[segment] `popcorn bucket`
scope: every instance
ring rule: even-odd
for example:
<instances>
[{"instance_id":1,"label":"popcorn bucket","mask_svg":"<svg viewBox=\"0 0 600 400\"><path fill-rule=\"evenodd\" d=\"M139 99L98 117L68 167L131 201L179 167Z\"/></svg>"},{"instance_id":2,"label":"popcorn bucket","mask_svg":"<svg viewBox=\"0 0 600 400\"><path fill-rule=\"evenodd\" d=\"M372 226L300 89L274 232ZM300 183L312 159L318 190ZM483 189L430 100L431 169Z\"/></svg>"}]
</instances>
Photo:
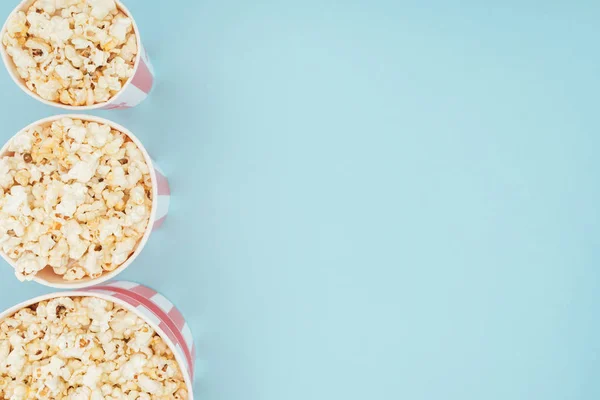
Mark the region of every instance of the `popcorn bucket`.
<instances>
[{"instance_id":1,"label":"popcorn bucket","mask_svg":"<svg viewBox=\"0 0 600 400\"><path fill-rule=\"evenodd\" d=\"M133 28L136 36L138 52L135 59L133 76L129 78L118 93L106 102L94 104L89 106L73 106L61 103L57 101L51 101L44 99L28 88L23 80L18 73L16 67L7 52L5 47L1 42L7 29L8 17L0 34L0 53L7 69L10 75L17 85L25 92L32 97L41 102L48 105L72 111L82 111L100 109L108 110L113 109L124 109L131 108L141 103L149 94L152 88L154 80L154 70L150 62L148 55L141 42L139 31L135 20L127 8L119 0L115 0L118 9L124 13L131 19ZM13 11L11 15L19 11L26 11L36 0L24 0Z\"/></svg>"},{"instance_id":2,"label":"popcorn bucket","mask_svg":"<svg viewBox=\"0 0 600 400\"><path fill-rule=\"evenodd\" d=\"M99 284L115 277L129 266L138 256L146 244L152 231L159 228L164 222L168 214L170 199L170 188L166 177L151 158L138 138L126 128L109 120L91 115L66 114L49 117L34 122L22 130L27 130L37 125L44 125L63 118L68 118L108 125L113 129L127 135L142 153L149 168L152 182L152 205L149 222L145 232L130 256L125 262L113 271L105 271L100 277L92 279L88 277L75 281L67 281L55 273L52 268L47 267L36 274L32 280L46 286L64 289L77 289ZM12 267L16 269L16 261L7 256L0 248L0 254ZM11 138L0 151L0 156L7 154Z\"/></svg>"},{"instance_id":3,"label":"popcorn bucket","mask_svg":"<svg viewBox=\"0 0 600 400\"><path fill-rule=\"evenodd\" d=\"M193 400L193 390L195 359L195 347L193 337L189 326L180 312L172 303L159 293L149 288L136 283L121 281L112 281L102 285L78 291L60 292L43 295L26 301L12 307L0 314L0 322L14 314L19 310L39 302L59 297L97 297L115 303L136 315L151 326L170 348L182 372L187 388L189 399Z\"/></svg>"}]
</instances>

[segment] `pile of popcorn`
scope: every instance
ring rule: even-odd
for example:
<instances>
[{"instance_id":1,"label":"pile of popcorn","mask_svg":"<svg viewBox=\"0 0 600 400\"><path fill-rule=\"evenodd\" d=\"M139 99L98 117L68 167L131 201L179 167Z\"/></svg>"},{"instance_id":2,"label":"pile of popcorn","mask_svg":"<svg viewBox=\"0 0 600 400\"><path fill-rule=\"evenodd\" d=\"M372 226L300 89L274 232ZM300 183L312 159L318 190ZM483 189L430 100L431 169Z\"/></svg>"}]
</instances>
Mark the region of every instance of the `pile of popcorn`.
<instances>
[{"instance_id":1,"label":"pile of popcorn","mask_svg":"<svg viewBox=\"0 0 600 400\"><path fill-rule=\"evenodd\" d=\"M153 399L168 400L189 398L185 382L180 368L172 352L161 337L157 335L151 327L133 313L111 302L95 297L63 297L41 302L20 310L10 317L0 321L0 398L16 400L35 399L83 399L87 400L114 399L140 400Z\"/></svg>"},{"instance_id":2,"label":"pile of popcorn","mask_svg":"<svg viewBox=\"0 0 600 400\"><path fill-rule=\"evenodd\" d=\"M38 0L26 11L20 11L12 15L7 22L6 31L2 41L20 76L30 90L46 100L72 106L88 106L108 101L117 94L125 83L134 74L134 65L138 51L137 40L132 21L127 15L118 9L114 0Z\"/></svg>"},{"instance_id":3,"label":"pile of popcorn","mask_svg":"<svg viewBox=\"0 0 600 400\"><path fill-rule=\"evenodd\" d=\"M21 280L31 280L36 273L49 266L66 281L80 280L85 277L97 278L106 271L114 271L131 256L147 229L152 207L152 182L149 168L143 154L127 135L106 125L93 122L63 118L47 124L23 130L8 143L8 152L0 158L0 249L15 262L16 275Z\"/></svg>"}]
</instances>

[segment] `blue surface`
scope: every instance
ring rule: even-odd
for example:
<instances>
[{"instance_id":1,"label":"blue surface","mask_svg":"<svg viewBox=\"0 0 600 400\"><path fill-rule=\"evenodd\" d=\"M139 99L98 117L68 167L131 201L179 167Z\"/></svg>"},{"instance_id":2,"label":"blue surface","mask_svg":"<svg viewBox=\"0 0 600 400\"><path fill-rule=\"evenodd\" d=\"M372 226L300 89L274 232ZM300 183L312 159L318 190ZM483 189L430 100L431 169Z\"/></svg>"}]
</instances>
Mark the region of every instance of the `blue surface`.
<instances>
[{"instance_id":1,"label":"blue surface","mask_svg":"<svg viewBox=\"0 0 600 400\"><path fill-rule=\"evenodd\" d=\"M197 385L199 400L403 399L518 400L592 399L600 397L600 305L599 132L598 95L600 91L598 2L508 1L493 7L491 2L315 1L178 1L180 14L166 1L128 0L159 78L149 100L134 110L98 112L134 130L169 176L174 194L171 213L163 229L153 235L141 257L121 277L151 285L181 307L195 333L204 373ZM36 119L59 112L27 97L1 72L3 140ZM1 308L48 290L33 284L19 284L6 266L0 282ZM14 1L0 4L1 15L7 15Z\"/></svg>"}]
</instances>

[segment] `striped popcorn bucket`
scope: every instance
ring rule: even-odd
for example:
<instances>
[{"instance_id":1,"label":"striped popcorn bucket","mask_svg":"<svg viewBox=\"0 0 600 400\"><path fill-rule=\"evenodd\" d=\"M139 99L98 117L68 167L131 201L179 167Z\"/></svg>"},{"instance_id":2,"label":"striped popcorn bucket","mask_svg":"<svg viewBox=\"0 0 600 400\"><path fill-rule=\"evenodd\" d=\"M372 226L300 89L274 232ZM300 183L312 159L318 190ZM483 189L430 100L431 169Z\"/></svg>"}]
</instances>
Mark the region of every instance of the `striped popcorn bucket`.
<instances>
[{"instance_id":1,"label":"striped popcorn bucket","mask_svg":"<svg viewBox=\"0 0 600 400\"><path fill-rule=\"evenodd\" d=\"M21 309L42 301L58 297L97 297L117 304L134 313L152 327L171 349L177 361L184 376L190 400L194 399L193 390L195 359L195 347L192 333L182 314L172 303L159 293L149 288L136 283L121 281L111 281L101 285L78 291L60 292L48 294L31 299L14 306L0 314L0 321L12 315Z\"/></svg>"},{"instance_id":2,"label":"striped popcorn bucket","mask_svg":"<svg viewBox=\"0 0 600 400\"><path fill-rule=\"evenodd\" d=\"M119 93L106 102L94 104L89 106L72 106L44 99L28 88L23 80L18 73L16 67L7 52L4 46L0 44L0 52L5 65L11 77L18 86L25 92L32 97L41 102L48 105L72 111L82 111L100 109L106 110L117 109L125 109L133 107L141 103L149 94L152 88L154 80L154 70L150 62L147 52L143 46L141 40L138 27L131 13L120 0L115 0L118 9L124 13L131 19L134 31L136 35L138 52L135 60L134 69L134 73L130 79L125 83ZM36 0L24 0L14 9L11 15L19 11L26 11ZM0 35L3 38L7 28L6 22Z\"/></svg>"},{"instance_id":3,"label":"striped popcorn bucket","mask_svg":"<svg viewBox=\"0 0 600 400\"><path fill-rule=\"evenodd\" d=\"M141 252L146 244L152 232L162 226L168 214L170 199L170 190L168 181L165 175L151 158L140 140L127 129L122 126L104 118L88 115L65 114L44 118L33 123L22 130L27 130L37 125L44 125L63 118L68 118L108 125L113 129L123 133L129 137L142 153L149 168L152 182L152 206L149 223L147 229L134 251L125 262L113 271L103 273L100 277L92 279L88 277L74 282L64 281L61 276L56 275L51 268L47 268L37 273L33 280L46 286L65 289L77 289L99 284L115 277L129 266ZM0 254L14 269L17 264L0 249ZM0 155L6 155L10 139L0 151Z\"/></svg>"}]
</instances>

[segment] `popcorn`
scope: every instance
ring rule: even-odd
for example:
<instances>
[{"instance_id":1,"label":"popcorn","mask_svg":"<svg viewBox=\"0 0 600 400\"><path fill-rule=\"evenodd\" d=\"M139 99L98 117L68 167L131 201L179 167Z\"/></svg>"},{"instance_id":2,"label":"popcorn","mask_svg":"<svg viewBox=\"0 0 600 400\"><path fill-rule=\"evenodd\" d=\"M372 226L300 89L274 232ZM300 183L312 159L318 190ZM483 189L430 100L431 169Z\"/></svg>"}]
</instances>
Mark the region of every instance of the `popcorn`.
<instances>
[{"instance_id":1,"label":"popcorn","mask_svg":"<svg viewBox=\"0 0 600 400\"><path fill-rule=\"evenodd\" d=\"M141 329L136 331L133 335L133 339L130 339L129 347L136 351L141 351L145 349L149 346L151 340L154 334L154 330L147 325L144 325Z\"/></svg>"},{"instance_id":2,"label":"popcorn","mask_svg":"<svg viewBox=\"0 0 600 400\"><path fill-rule=\"evenodd\" d=\"M10 352L10 342L7 340L3 340L1 341L0 342L0 360L3 360L7 358Z\"/></svg>"},{"instance_id":3,"label":"popcorn","mask_svg":"<svg viewBox=\"0 0 600 400\"><path fill-rule=\"evenodd\" d=\"M72 64L67 60L64 63L56 66L55 69L56 74L63 80L79 80L83 79L83 74L81 70L74 68Z\"/></svg>"},{"instance_id":4,"label":"popcorn","mask_svg":"<svg viewBox=\"0 0 600 400\"><path fill-rule=\"evenodd\" d=\"M124 364L121 370L121 377L124 382L128 382L133 380L137 374L142 373L144 367L147 363L146 357L142 354L136 353Z\"/></svg>"},{"instance_id":5,"label":"popcorn","mask_svg":"<svg viewBox=\"0 0 600 400\"><path fill-rule=\"evenodd\" d=\"M111 191L107 189L102 192L102 196L105 202L107 207L113 208L119 204L122 204L125 195L123 191ZM115 175L111 175L108 179L109 184L114 187L119 186L125 187L128 183L123 173L122 179L116 178L115 179ZM121 182L121 185L117 184Z\"/></svg>"},{"instance_id":6,"label":"popcorn","mask_svg":"<svg viewBox=\"0 0 600 400\"><path fill-rule=\"evenodd\" d=\"M37 64L33 57L29 53L27 50L22 49L14 47L7 48L7 53L11 56L16 67L23 69L34 68Z\"/></svg>"},{"instance_id":7,"label":"popcorn","mask_svg":"<svg viewBox=\"0 0 600 400\"><path fill-rule=\"evenodd\" d=\"M102 20L108 15L117 9L116 4L114 0L88 0L88 2L92 8L91 15L98 20Z\"/></svg>"},{"instance_id":8,"label":"popcorn","mask_svg":"<svg viewBox=\"0 0 600 400\"><path fill-rule=\"evenodd\" d=\"M18 12L14 14L8 19L7 26L7 32L14 36L18 36L26 32L27 30L26 24L27 22L26 14L22 11L18 11Z\"/></svg>"},{"instance_id":9,"label":"popcorn","mask_svg":"<svg viewBox=\"0 0 600 400\"><path fill-rule=\"evenodd\" d=\"M49 265L55 268L55 273L59 274L56 269L60 268L64 268L64 272L62 274L66 273L66 265L68 262L68 258L69 248L67 240L64 238L62 238L49 253L49 259L48 261Z\"/></svg>"},{"instance_id":10,"label":"popcorn","mask_svg":"<svg viewBox=\"0 0 600 400\"><path fill-rule=\"evenodd\" d=\"M145 204L145 200L146 196L144 187L140 185L139 185L137 186L136 186L130 191L129 196L129 202L130 202L136 205L141 205Z\"/></svg>"},{"instance_id":11,"label":"popcorn","mask_svg":"<svg viewBox=\"0 0 600 400\"><path fill-rule=\"evenodd\" d=\"M15 216L27 216L31 215L31 209L29 208L27 188L19 185L15 185L10 189L10 193L5 196L2 201L3 205L1 210L8 215Z\"/></svg>"},{"instance_id":12,"label":"popcorn","mask_svg":"<svg viewBox=\"0 0 600 400\"><path fill-rule=\"evenodd\" d=\"M76 281L82 279L86 274L84 269L80 267L74 267L67 269L63 276L65 280L72 281Z\"/></svg>"},{"instance_id":13,"label":"popcorn","mask_svg":"<svg viewBox=\"0 0 600 400\"><path fill-rule=\"evenodd\" d=\"M26 399L35 398L99 400L104 399L189 399L182 372L176 360L163 339L135 314L114 303L95 297L61 297L43 301L20 310L0 323L0 397L14 399ZM87 315L93 317L82 324L70 327L69 322ZM137 350L141 343L152 345L147 354ZM98 331L97 321L102 321L104 331ZM167 349L157 353L155 349ZM127 340L118 339L125 335Z\"/></svg>"},{"instance_id":14,"label":"popcorn","mask_svg":"<svg viewBox=\"0 0 600 400\"><path fill-rule=\"evenodd\" d=\"M35 4L33 5L38 9L40 9L47 13L51 14L55 12L56 8L55 7L55 0L37 0Z\"/></svg>"},{"instance_id":15,"label":"popcorn","mask_svg":"<svg viewBox=\"0 0 600 400\"><path fill-rule=\"evenodd\" d=\"M110 29L110 35L115 38L120 42L125 42L127 33L132 30L132 22L130 18L124 17L118 17L114 19L113 24Z\"/></svg>"},{"instance_id":16,"label":"popcorn","mask_svg":"<svg viewBox=\"0 0 600 400\"><path fill-rule=\"evenodd\" d=\"M86 133L86 137L87 141L91 146L100 148L104 146L107 142L111 134L111 128L107 125L100 125L94 122L87 123ZM106 174L102 175L105 176Z\"/></svg>"},{"instance_id":17,"label":"popcorn","mask_svg":"<svg viewBox=\"0 0 600 400\"><path fill-rule=\"evenodd\" d=\"M87 371L82 380L83 385L89 388L96 388L96 387L100 381L101 377L103 373L103 368L99 366L90 366Z\"/></svg>"},{"instance_id":18,"label":"popcorn","mask_svg":"<svg viewBox=\"0 0 600 400\"><path fill-rule=\"evenodd\" d=\"M44 381L43 385L45 386L40 389L40 395L47 395L49 391L49 393L53 395L53 397L57 396L57 395L65 390L66 383L62 381L60 376L52 376Z\"/></svg>"},{"instance_id":19,"label":"popcorn","mask_svg":"<svg viewBox=\"0 0 600 400\"><path fill-rule=\"evenodd\" d=\"M60 298L56 298L46 303L46 312L45 314L49 320L53 321L58 319L62 317L61 312L67 311L71 311L71 312L75 310L75 304L72 299L65 297Z\"/></svg>"},{"instance_id":20,"label":"popcorn","mask_svg":"<svg viewBox=\"0 0 600 400\"><path fill-rule=\"evenodd\" d=\"M26 361L26 353L22 341L17 342L12 340L16 335L12 335L10 342L12 349L9 354L5 359L0 362L0 371L6 372L10 375L14 375L18 376L24 368Z\"/></svg>"},{"instance_id":21,"label":"popcorn","mask_svg":"<svg viewBox=\"0 0 600 400\"><path fill-rule=\"evenodd\" d=\"M83 159L77 162L69 171L66 175L63 175L63 181L75 180L78 182L85 183L89 182L94 175L98 166L98 157L91 155L83 155Z\"/></svg>"},{"instance_id":22,"label":"popcorn","mask_svg":"<svg viewBox=\"0 0 600 400\"><path fill-rule=\"evenodd\" d=\"M47 344L42 342L37 339L26 346L26 351L28 355L28 361L39 361L44 358L47 354Z\"/></svg>"},{"instance_id":23,"label":"popcorn","mask_svg":"<svg viewBox=\"0 0 600 400\"><path fill-rule=\"evenodd\" d=\"M127 331L130 331L137 328L137 325L139 321L133 314L125 312L115 312L110 325L112 330L118 334L121 334Z\"/></svg>"},{"instance_id":24,"label":"popcorn","mask_svg":"<svg viewBox=\"0 0 600 400\"><path fill-rule=\"evenodd\" d=\"M8 159L4 158L0 160L0 186L5 189L10 187L14 181L14 176L15 172L11 170L11 166Z\"/></svg>"},{"instance_id":25,"label":"popcorn","mask_svg":"<svg viewBox=\"0 0 600 400\"><path fill-rule=\"evenodd\" d=\"M31 132L25 132L21 135L17 136L10 141L9 147L9 151L12 151L21 153L25 153L30 151L34 140L34 138Z\"/></svg>"},{"instance_id":26,"label":"popcorn","mask_svg":"<svg viewBox=\"0 0 600 400\"><path fill-rule=\"evenodd\" d=\"M28 277L33 276L38 272L45 268L49 260L45 257L40 257L32 253L26 253L18 259L16 264L16 268L17 276L20 280L24 280Z\"/></svg>"},{"instance_id":27,"label":"popcorn","mask_svg":"<svg viewBox=\"0 0 600 400\"><path fill-rule=\"evenodd\" d=\"M127 238L122 241L118 243L113 251L112 256L112 262L115 266L121 264L127 260L132 252L133 252L135 247L137 243L133 238Z\"/></svg>"},{"instance_id":28,"label":"popcorn","mask_svg":"<svg viewBox=\"0 0 600 400\"><path fill-rule=\"evenodd\" d=\"M26 10L16 12L8 19L6 32L1 42L5 47L26 87L43 99L72 106L88 106L108 101L117 95L128 80L133 76L138 47L133 22L123 11L119 10L114 0L37 0Z\"/></svg>"},{"instance_id":29,"label":"popcorn","mask_svg":"<svg viewBox=\"0 0 600 400\"><path fill-rule=\"evenodd\" d=\"M137 41L135 35L131 34L128 38L125 44L122 48L120 53L120 57L115 58L116 61L119 58L124 62L122 66L126 68L126 64L130 64L134 60L137 53Z\"/></svg>"},{"instance_id":30,"label":"popcorn","mask_svg":"<svg viewBox=\"0 0 600 400\"><path fill-rule=\"evenodd\" d=\"M159 395L162 390L162 385L157 381L151 379L142 373L138 378L138 384L141 390L150 394L155 395Z\"/></svg>"},{"instance_id":31,"label":"popcorn","mask_svg":"<svg viewBox=\"0 0 600 400\"><path fill-rule=\"evenodd\" d=\"M48 267L68 281L76 281L86 277L97 278L107 271L113 271L129 259L148 228L152 204L152 182L149 168L141 150L122 133L111 129L108 125L64 118L42 126L36 126L20 133L11 140L8 147L10 152L0 159L0 184L4 193L0 198L0 249L15 262L17 278L30 281L41 270Z\"/></svg>"},{"instance_id":32,"label":"popcorn","mask_svg":"<svg viewBox=\"0 0 600 400\"><path fill-rule=\"evenodd\" d=\"M45 100L52 101L57 101L59 95L58 92L62 87L61 83L56 80L45 80L43 81L37 80L31 83L35 89L38 95Z\"/></svg>"}]
</instances>

